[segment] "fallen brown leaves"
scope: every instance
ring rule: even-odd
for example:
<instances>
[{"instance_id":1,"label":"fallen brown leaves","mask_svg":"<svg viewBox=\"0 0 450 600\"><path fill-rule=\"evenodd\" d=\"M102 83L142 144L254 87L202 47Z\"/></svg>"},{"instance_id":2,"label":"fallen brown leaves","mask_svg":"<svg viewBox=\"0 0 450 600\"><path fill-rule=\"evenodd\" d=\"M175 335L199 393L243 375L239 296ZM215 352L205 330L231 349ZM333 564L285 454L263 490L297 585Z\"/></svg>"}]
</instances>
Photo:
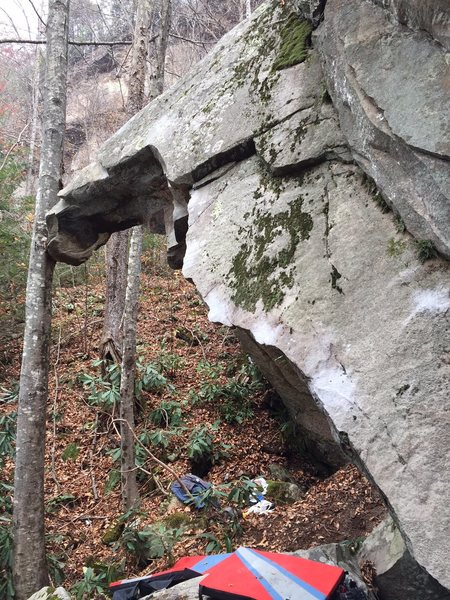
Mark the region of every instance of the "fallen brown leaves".
<instances>
[{"instance_id":1,"label":"fallen brown leaves","mask_svg":"<svg viewBox=\"0 0 450 600\"><path fill-rule=\"evenodd\" d=\"M83 565L94 562L115 563L123 557L123 551L115 551L101 543L102 535L121 513L120 485L107 494L105 487L113 465L110 451L120 444L109 414L99 414L88 404L86 391L77 379L81 373L93 373L92 360L97 358L103 306L103 287L101 283L88 287L86 298L82 288L57 289L55 300L53 361L59 356L57 371L58 387L56 391L54 373L50 380L47 442L46 499L49 510L46 521L49 538L49 551L65 563L66 586L81 578ZM239 425L222 422L215 440L230 445L227 458L212 468L207 478L216 485L242 477L269 476L268 465L274 462L288 468L293 479L309 490L304 498L292 505L280 505L271 514L253 515L242 521L242 532L234 543L275 551L287 551L361 536L371 530L383 516L384 509L378 495L354 466L346 466L325 480L319 478L313 466L299 457L288 456L283 443L278 422L271 417L262 392L253 399L254 417ZM231 363L241 352L231 331L211 324L207 319L206 310L194 288L178 275L143 275L138 335L138 352L144 362L155 361L164 353L179 358L179 364L169 375L177 391L176 400L187 400L190 390L198 391L203 375L196 370L201 359L216 364L220 361ZM195 425L216 422L220 416L214 404L188 404L184 410L186 430L175 439L173 451L178 455L170 465L180 475L190 470L184 447ZM208 516L205 510L205 518L174 548L174 558L188 554L204 553L206 542L197 535L205 531L215 532L219 539L223 531L216 514ZM149 477L141 478L142 509L141 526L162 518L167 514L170 498L159 491L148 492ZM163 400L172 399L169 392L144 395L145 405L138 419L141 424L144 416ZM9 349L12 359L9 380L18 378L20 348L17 343ZM150 572L166 566L168 558L153 562L144 572ZM71 443L77 450L75 458L63 460L63 453ZM170 479L165 472L159 472L158 478L163 489L168 490ZM132 560L128 559L128 576L137 574ZM11 477L13 465L9 462L4 477ZM150 472L155 467L149 461L144 468ZM195 338L195 344L189 344L185 336Z\"/></svg>"}]
</instances>

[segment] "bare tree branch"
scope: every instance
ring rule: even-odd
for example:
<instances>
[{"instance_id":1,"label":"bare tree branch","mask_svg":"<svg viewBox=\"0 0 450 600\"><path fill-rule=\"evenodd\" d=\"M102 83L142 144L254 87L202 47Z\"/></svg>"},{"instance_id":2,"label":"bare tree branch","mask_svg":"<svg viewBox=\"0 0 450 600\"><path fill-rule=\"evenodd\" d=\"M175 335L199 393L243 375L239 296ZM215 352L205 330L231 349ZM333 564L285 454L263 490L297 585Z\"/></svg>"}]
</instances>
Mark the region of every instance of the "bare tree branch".
<instances>
[{"instance_id":1,"label":"bare tree branch","mask_svg":"<svg viewBox=\"0 0 450 600\"><path fill-rule=\"evenodd\" d=\"M191 43L196 45L205 46L205 44L210 44L214 45L218 41L214 40L203 40L205 41L199 40L195 40L179 35L170 32L169 36L187 42Z\"/></svg>"},{"instance_id":2,"label":"bare tree branch","mask_svg":"<svg viewBox=\"0 0 450 600\"><path fill-rule=\"evenodd\" d=\"M19 134L19 135L15 143L11 146L6 154L2 163L0 166L0 171L3 169L6 163L9 156L14 149L16 147L21 143L22 137L23 134L30 124L27 122Z\"/></svg>"},{"instance_id":3,"label":"bare tree branch","mask_svg":"<svg viewBox=\"0 0 450 600\"><path fill-rule=\"evenodd\" d=\"M34 4L32 0L28 0L39 20L46 29L47 26L46 24L40 15Z\"/></svg>"},{"instance_id":4,"label":"bare tree branch","mask_svg":"<svg viewBox=\"0 0 450 600\"><path fill-rule=\"evenodd\" d=\"M78 46L125 46L123 45L131 46L132 42L130 41L104 41L86 42L68 41L69 45ZM35 40L13 39L0 39L0 44L15 44L13 43L22 44L46 44L46 40ZM153 36L148 42L153 42L158 36Z\"/></svg>"},{"instance_id":5,"label":"bare tree branch","mask_svg":"<svg viewBox=\"0 0 450 600\"><path fill-rule=\"evenodd\" d=\"M20 35L12 19L8 13L4 8L0 7L0 9L6 16L10 22L13 29L17 36L20 37Z\"/></svg>"}]
</instances>

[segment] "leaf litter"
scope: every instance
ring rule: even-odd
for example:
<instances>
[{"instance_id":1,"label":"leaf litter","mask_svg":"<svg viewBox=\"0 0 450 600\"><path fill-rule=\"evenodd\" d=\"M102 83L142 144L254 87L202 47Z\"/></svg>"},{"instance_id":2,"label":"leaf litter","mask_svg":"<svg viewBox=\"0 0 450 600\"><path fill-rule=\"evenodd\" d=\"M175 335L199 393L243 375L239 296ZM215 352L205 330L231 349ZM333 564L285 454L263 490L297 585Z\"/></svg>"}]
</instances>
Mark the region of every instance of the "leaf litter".
<instances>
[{"instance_id":1,"label":"leaf litter","mask_svg":"<svg viewBox=\"0 0 450 600\"><path fill-rule=\"evenodd\" d=\"M51 562L58 561L67 588L83 577L83 566L121 564L127 577L147 574L165 568L178 558L187 554L203 554L207 551L226 551L244 545L271 551L290 551L328 543L359 538L372 530L385 515L385 508L379 494L354 465L348 465L327 476L287 443L280 421L281 406L276 414L273 409L273 392L266 386L250 387L245 401L246 413L235 415L242 403L227 402L228 395L248 384L249 359L243 355L232 330L210 323L207 318L207 309L193 286L180 276L155 267L148 257L144 261L137 337L139 361L144 365L151 363L164 375L167 385L156 391L143 391L137 407L137 435L159 431L158 445L148 447L180 476L192 470L187 449L194 431L207 427L217 453L204 478L217 486L261 476L271 480L270 465L276 464L288 470L290 479L307 492L300 499L290 504L277 503L274 512L244 517L237 508L231 521L213 507L200 511L180 503L170 494L169 488L173 478L141 452L139 480L141 499L139 511L128 520L138 532L167 519L166 527L179 523L171 532L178 531L164 556L141 563L119 543L104 544L104 536L122 515L119 466L113 459L120 442L113 418L117 416L117 409L98 408L88 402L89 392L80 380L81 375L99 376L99 369L92 365L98 357L102 323L104 286L100 281L91 283L81 292L81 287L66 287L55 290L52 352L49 390L45 479L48 545ZM20 360L20 340L11 340L9 350L11 358L7 384L18 379ZM2 481L13 481L13 462L6 459ZM159 409L159 425L150 422L149 414ZM0 416L14 409L9 405L0 405ZM178 424L173 427L169 424L172 417ZM118 532L123 529L125 523L119 523ZM227 393L217 395L226 386Z\"/></svg>"}]
</instances>

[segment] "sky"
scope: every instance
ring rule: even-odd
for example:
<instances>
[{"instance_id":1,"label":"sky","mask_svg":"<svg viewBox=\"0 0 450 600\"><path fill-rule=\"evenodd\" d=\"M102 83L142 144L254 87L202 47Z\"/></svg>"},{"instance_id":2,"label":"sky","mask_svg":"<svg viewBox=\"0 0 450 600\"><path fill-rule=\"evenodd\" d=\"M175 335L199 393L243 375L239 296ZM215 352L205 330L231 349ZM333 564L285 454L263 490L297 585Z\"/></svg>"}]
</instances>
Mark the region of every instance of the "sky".
<instances>
[{"instance_id":1,"label":"sky","mask_svg":"<svg viewBox=\"0 0 450 600\"><path fill-rule=\"evenodd\" d=\"M31 32L31 37L37 36L37 27L38 19L34 10L33 5L45 19L47 4L46 0L0 0L0 37L11 37L16 38L18 33L23 38L28 39Z\"/></svg>"}]
</instances>

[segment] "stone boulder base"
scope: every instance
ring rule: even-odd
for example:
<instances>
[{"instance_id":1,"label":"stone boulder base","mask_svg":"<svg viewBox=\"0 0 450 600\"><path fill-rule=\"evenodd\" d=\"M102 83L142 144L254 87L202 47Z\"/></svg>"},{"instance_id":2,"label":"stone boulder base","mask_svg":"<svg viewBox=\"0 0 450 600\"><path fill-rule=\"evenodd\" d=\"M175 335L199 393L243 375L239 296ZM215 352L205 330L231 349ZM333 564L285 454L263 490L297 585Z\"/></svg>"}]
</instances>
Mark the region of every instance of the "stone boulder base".
<instances>
[{"instance_id":1,"label":"stone boulder base","mask_svg":"<svg viewBox=\"0 0 450 600\"><path fill-rule=\"evenodd\" d=\"M39 591L32 595L28 600L71 600L71 596L69 594L64 588L60 587L56 588L50 587L44 587Z\"/></svg>"}]
</instances>

